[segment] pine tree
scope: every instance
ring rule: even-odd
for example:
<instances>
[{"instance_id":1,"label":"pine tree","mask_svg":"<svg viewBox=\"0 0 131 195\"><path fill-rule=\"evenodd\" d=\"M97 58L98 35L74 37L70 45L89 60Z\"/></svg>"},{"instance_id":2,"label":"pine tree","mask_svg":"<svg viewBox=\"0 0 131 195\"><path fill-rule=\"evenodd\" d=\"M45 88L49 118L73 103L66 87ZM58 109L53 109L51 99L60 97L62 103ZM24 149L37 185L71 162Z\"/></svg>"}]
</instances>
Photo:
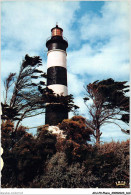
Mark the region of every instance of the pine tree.
<instances>
[{"instance_id":1,"label":"pine tree","mask_svg":"<svg viewBox=\"0 0 131 195\"><path fill-rule=\"evenodd\" d=\"M88 127L94 132L93 134L96 140L96 143L99 144L100 142L100 136L103 134L100 130L101 126L107 123L113 123L120 127L123 132L129 133L129 130L123 130L119 124L120 120L126 123L126 124L129 123L129 98L126 94L129 90L129 86L128 86L126 81L121 82L117 82L110 78L110 79L105 80L101 81L96 81L87 85L86 90L86 96L84 99L84 101L87 107L90 118L90 120L87 120ZM88 104L89 100L92 103Z\"/></svg>"}]
</instances>

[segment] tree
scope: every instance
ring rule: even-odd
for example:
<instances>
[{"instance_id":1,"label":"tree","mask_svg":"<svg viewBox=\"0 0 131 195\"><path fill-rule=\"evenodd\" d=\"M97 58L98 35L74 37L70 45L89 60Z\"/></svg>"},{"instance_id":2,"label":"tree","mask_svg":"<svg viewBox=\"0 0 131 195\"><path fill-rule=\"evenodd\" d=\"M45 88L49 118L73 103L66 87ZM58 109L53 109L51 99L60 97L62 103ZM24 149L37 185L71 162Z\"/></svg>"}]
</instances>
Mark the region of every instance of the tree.
<instances>
[{"instance_id":1,"label":"tree","mask_svg":"<svg viewBox=\"0 0 131 195\"><path fill-rule=\"evenodd\" d=\"M101 137L102 133L100 130L102 126L103 125L107 123L113 123L120 127L122 129L119 123L120 120L126 123L126 125L129 121L129 97L126 96L126 92L130 91L128 90L129 86L125 84L127 83L126 81L120 82L116 82L112 79L110 77L110 79L99 81L98 80L94 82L87 85L86 88L86 96L84 99L84 101L87 107L89 113L90 119L87 120L88 127L94 132L93 135L94 136L96 140L96 144L100 144L100 135ZM90 104L87 102L91 102Z\"/></svg>"},{"instance_id":2,"label":"tree","mask_svg":"<svg viewBox=\"0 0 131 195\"><path fill-rule=\"evenodd\" d=\"M14 125L11 121L7 120L8 121L2 122L1 133L2 137L1 141L4 152L3 151L2 157L4 162L4 166L2 170L2 186L5 187L21 187L28 186L30 181L31 183L32 181L36 175L40 175L43 174L45 167L45 163L47 159L51 158L52 155L56 153L56 135L54 135L48 131L46 126L40 127L37 133L37 136L33 136L32 134L26 132L26 128L22 126L17 127L19 128L14 133Z\"/></svg>"},{"instance_id":3,"label":"tree","mask_svg":"<svg viewBox=\"0 0 131 195\"><path fill-rule=\"evenodd\" d=\"M63 120L61 124L59 124L60 129L62 129L66 136L66 142L62 144L64 144L64 150L66 154L68 161L69 165L70 164L73 162L81 162L91 153L92 149L92 148L87 142L92 140L90 138L93 132L90 128L89 129L86 123L86 119L81 116L75 116L70 119L67 119Z\"/></svg>"},{"instance_id":4,"label":"tree","mask_svg":"<svg viewBox=\"0 0 131 195\"><path fill-rule=\"evenodd\" d=\"M1 143L4 151L2 157L4 161L4 166L2 170L2 185L5 187L14 187L18 185L19 181L19 175L21 171L18 166L22 160L22 157L23 153L20 157L20 151L19 153L16 151L20 150L20 144L26 144L24 137L27 138L29 134L25 131L26 128L20 126L16 132L14 132L14 124L9 120L4 121L6 122L2 121L1 130ZM28 142L31 148L32 145L31 138ZM30 137L31 137L33 138L34 137L30 135ZM26 152L28 148L26 147ZM22 145L21 149L23 147ZM29 153L28 154L29 156ZM22 182L21 183L22 185Z\"/></svg>"},{"instance_id":5,"label":"tree","mask_svg":"<svg viewBox=\"0 0 131 195\"><path fill-rule=\"evenodd\" d=\"M96 187L95 182L96 184L97 178L90 172L92 171L85 171L86 169L84 166L77 162L70 165L68 165L65 153L61 152L57 152L57 153L53 155L51 159L47 162L46 173L39 178L40 177L36 177L32 183L31 182L30 188L35 188L33 187L40 188L85 188Z\"/></svg>"},{"instance_id":6,"label":"tree","mask_svg":"<svg viewBox=\"0 0 131 195\"><path fill-rule=\"evenodd\" d=\"M42 78L47 76L42 71L37 68L42 65L42 61L39 56L31 57L30 58L27 54L20 67L20 72L19 70L18 78L15 73L10 73L8 77L4 83L5 87L6 94L4 103L2 103L2 119L9 119L13 121L16 120L18 121L16 125L16 131L18 127L20 122L25 118L33 116L38 114L43 113L44 103L45 103L43 97L42 99L42 95L38 89L42 86L45 86L45 83L43 81L35 82L35 79ZM14 83L14 85L11 98L10 96L9 98L9 91L11 87Z\"/></svg>"},{"instance_id":7,"label":"tree","mask_svg":"<svg viewBox=\"0 0 131 195\"><path fill-rule=\"evenodd\" d=\"M16 76L16 73L10 73L8 77L5 81L4 83L5 87L5 99L3 103L2 104L2 119L5 120L9 120L13 121L16 120L17 122L15 129L16 130L17 130L20 123L23 119L41 114L45 112L45 109L47 104L45 103L61 102L62 103L67 107L68 111L78 108L75 104L74 106L73 98L72 95L66 96L67 97L56 95L55 95L53 91L47 87L45 81L44 83L43 78L47 79L47 75L38 68L42 65L42 61L39 56L31 57L27 55L26 55L24 60L22 62L18 76ZM13 87L12 95L10 98L9 93L9 92L12 88L10 87Z\"/></svg>"},{"instance_id":8,"label":"tree","mask_svg":"<svg viewBox=\"0 0 131 195\"><path fill-rule=\"evenodd\" d=\"M129 151L130 141L128 140L125 142L113 142L102 144L101 143L101 147L91 146L86 142L84 145L84 139L80 140L75 138L75 139L70 135L73 131L77 130L77 125L73 123L74 121L78 121L78 126L84 127L84 119L78 116L73 119L72 124L70 119L70 124L66 121L67 125L67 129L64 122L63 127L65 127L65 131L70 128L68 132L68 139L65 138L65 142L62 142L62 147L57 150L57 135L51 133L48 129L48 125L44 125L44 126L37 129L37 136L33 136L27 132L25 127L20 126L16 132L13 131L15 125L10 121L3 121L1 131L2 137L1 141L3 149L2 157L4 161L4 166L2 170L2 178L1 180L2 188L28 188L32 187L43 188L62 188L77 188L75 187L84 188L96 187L105 188L120 187L129 188L129 164L130 160ZM126 186L117 186L115 182L122 181L126 182Z\"/></svg>"},{"instance_id":9,"label":"tree","mask_svg":"<svg viewBox=\"0 0 131 195\"><path fill-rule=\"evenodd\" d=\"M65 132L66 136L67 141L68 140L72 140L79 144L85 144L88 142L86 141L91 141L90 137L92 134L92 130L88 128L87 124L86 123L86 119L81 116L75 116L70 119L64 119L59 125L60 129L61 129Z\"/></svg>"}]
</instances>

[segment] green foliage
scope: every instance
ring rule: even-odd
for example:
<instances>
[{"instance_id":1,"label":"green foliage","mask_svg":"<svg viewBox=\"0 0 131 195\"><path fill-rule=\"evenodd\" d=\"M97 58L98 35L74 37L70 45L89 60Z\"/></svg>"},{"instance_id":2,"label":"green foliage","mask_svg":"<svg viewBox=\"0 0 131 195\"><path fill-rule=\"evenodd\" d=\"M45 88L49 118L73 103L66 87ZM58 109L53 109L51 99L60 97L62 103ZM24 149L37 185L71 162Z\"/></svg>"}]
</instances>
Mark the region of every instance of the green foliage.
<instances>
[{"instance_id":1,"label":"green foliage","mask_svg":"<svg viewBox=\"0 0 131 195\"><path fill-rule=\"evenodd\" d=\"M90 141L90 136L92 135L92 131L87 127L85 118L84 118L81 116L75 116L70 119L67 119L63 120L61 124L59 124L59 128L63 130L66 135L66 141L64 145L63 152L64 150L69 164L70 164L73 162L82 162L88 156L91 151L91 148L89 144L87 144L87 141Z\"/></svg>"},{"instance_id":2,"label":"green foliage","mask_svg":"<svg viewBox=\"0 0 131 195\"><path fill-rule=\"evenodd\" d=\"M97 180L98 179L89 172L85 172L85 167L81 165L79 164L81 163L76 163L69 166L68 165L66 161L66 156L65 154L61 152L62 153L56 153L50 160L47 165L47 170L45 175L40 177L41 178L36 178L33 182L30 187L38 187L39 185L39 188L77 188L88 187L92 187L95 180Z\"/></svg>"},{"instance_id":3,"label":"green foliage","mask_svg":"<svg viewBox=\"0 0 131 195\"><path fill-rule=\"evenodd\" d=\"M114 142L106 143L102 145L100 145L100 148L96 148L92 157L87 159L84 163L85 163L85 167L91 171L95 176L98 180L98 187L101 188L116 188L116 182L121 181L125 181L126 183L126 185L122 187L129 187L129 140L125 141L127 142L120 142L122 143L116 142L118 143Z\"/></svg>"},{"instance_id":4,"label":"green foliage","mask_svg":"<svg viewBox=\"0 0 131 195\"><path fill-rule=\"evenodd\" d=\"M128 92L129 92L129 87L130 86L126 85L127 81L119 82L114 81L113 79L109 78L110 79L100 81L96 81L91 84L90 83L87 87L88 93L90 93L91 96L95 98L96 101L100 102L100 97L101 99L101 103L103 103L104 107L113 109L116 108L126 111L130 110L129 109L129 97L125 96L125 93Z\"/></svg>"},{"instance_id":5,"label":"green foliage","mask_svg":"<svg viewBox=\"0 0 131 195\"><path fill-rule=\"evenodd\" d=\"M92 134L92 132L88 127L86 123L86 119L81 116L75 116L70 119L67 119L63 120L61 124L59 124L59 128L63 130L65 131L63 132L65 132L67 136L67 140L72 140L76 142L77 143L82 144L86 144L87 141L90 141L90 137Z\"/></svg>"},{"instance_id":6,"label":"green foliage","mask_svg":"<svg viewBox=\"0 0 131 195\"><path fill-rule=\"evenodd\" d=\"M47 163L46 170L45 174L40 177L36 177L31 184L30 187L49 188L97 188L95 187L102 188L121 188L119 187L129 188L129 140L121 143L117 142L105 143L100 148L92 147L92 152L86 159L81 162L72 162L69 166L67 155L63 152L58 152L54 155L52 157ZM123 186L117 186L115 183L119 181L125 181L127 185Z\"/></svg>"},{"instance_id":7,"label":"green foliage","mask_svg":"<svg viewBox=\"0 0 131 195\"><path fill-rule=\"evenodd\" d=\"M94 82L87 85L86 87L86 91L87 93L84 99L84 101L87 107L90 116L90 120L87 120L88 127L89 127L94 131L93 136L94 136L96 140L96 144L100 144L100 136L103 134L100 132L101 126L107 123L113 123L117 125L123 132L129 133L129 130L127 130L123 131L119 124L119 120L120 120L127 124L129 123L129 98L126 94L129 90L129 86L128 86L126 81L122 82L117 82L110 78L110 79L99 81L98 80ZM88 104L88 100L89 101L93 102L90 104Z\"/></svg>"},{"instance_id":8,"label":"green foliage","mask_svg":"<svg viewBox=\"0 0 131 195\"><path fill-rule=\"evenodd\" d=\"M21 126L19 127L17 131L14 131L14 125L11 121L7 121L2 123L2 146L4 150L2 157L4 161L4 167L2 171L2 180L1 180L3 188L12 188L16 187L23 188L97 188L118 188L123 187L128 188L129 186L129 140L121 142L112 142L98 145L100 147L89 145L83 138L82 141L73 138L75 137L73 136L67 139L62 138L51 133L48 129L48 125L43 126L37 129L37 134L35 137L30 134L26 132L26 128ZM65 134L67 129L68 136L73 131L77 130L77 125L82 128L80 131L86 130L85 119L81 117L75 116L73 119L62 122L63 127L65 131ZM127 185L123 186L117 186L115 183L119 181L125 181ZM68 124L66 129L65 122Z\"/></svg>"},{"instance_id":9,"label":"green foliage","mask_svg":"<svg viewBox=\"0 0 131 195\"><path fill-rule=\"evenodd\" d=\"M9 121L2 123L2 146L4 150L2 157L3 157L4 163L4 167L2 171L2 186L7 187L19 187L28 186L29 184L34 178L37 174L41 175L44 171L43 167L48 157L48 160L56 151L55 147L56 141L56 136L48 132L44 126L38 133L36 138L34 137L30 134L25 131L25 127L20 126L17 131L14 131L14 124L13 124Z\"/></svg>"},{"instance_id":10,"label":"green foliage","mask_svg":"<svg viewBox=\"0 0 131 195\"><path fill-rule=\"evenodd\" d=\"M4 83L5 87L5 99L3 103L1 104L2 106L2 118L3 120L7 120L9 119L13 121L16 120L17 122L16 127L16 131L18 127L20 122L25 118L27 118L41 113L44 112L45 105L45 101L42 96L41 92L39 90L40 87L45 87L45 84L40 82L35 83L37 82L35 80L39 78L40 79L41 79L41 75L43 72L37 69L42 65L42 61L39 56L29 57L31 56L25 55L25 59L23 60L21 64L20 69L18 76L17 77L15 73L10 73ZM9 92L10 88L12 92L9 96Z\"/></svg>"},{"instance_id":11,"label":"green foliage","mask_svg":"<svg viewBox=\"0 0 131 195\"><path fill-rule=\"evenodd\" d=\"M89 156L92 151L92 147L90 145L86 144L79 144L71 140L67 140L67 141L64 148L65 149L65 153L69 164L72 164L72 162L82 162Z\"/></svg>"},{"instance_id":12,"label":"green foliage","mask_svg":"<svg viewBox=\"0 0 131 195\"><path fill-rule=\"evenodd\" d=\"M47 126L43 126L42 128L39 128L35 144L36 150L37 148L37 153L44 161L45 162L47 158L48 157L52 156L55 152L56 154L56 146L55 148L56 142L56 135L55 135L51 133L47 130Z\"/></svg>"},{"instance_id":13,"label":"green foliage","mask_svg":"<svg viewBox=\"0 0 131 195\"><path fill-rule=\"evenodd\" d=\"M129 165L130 161L129 150L130 144L129 140L126 141L124 143L124 141L120 143L118 141L117 143L113 142L106 144L103 145L100 150L100 153L102 153L106 154L109 160L108 161L110 164L110 166L112 169L109 176L109 180L112 181L116 182L117 181L124 181L126 182L126 186L123 187L129 187L129 176L130 178L129 171ZM110 161L110 155L112 155L112 159ZM118 187L115 185L114 183L114 187Z\"/></svg>"},{"instance_id":14,"label":"green foliage","mask_svg":"<svg viewBox=\"0 0 131 195\"><path fill-rule=\"evenodd\" d=\"M47 105L50 106L46 103L52 103L52 105L51 107L53 111L54 107L59 110L59 105L62 106L62 112L64 108L65 110L75 112L79 107L75 105L74 106L73 95L70 95L72 94L66 96L55 94L52 90L48 88L43 80L43 78L47 79L47 75L43 71L39 70L39 67L42 66L42 61L40 57L38 56L30 57L30 56L26 54L24 59L21 64L20 69L18 76L16 76L16 73L10 73L8 77L6 79L4 83L5 89L5 95L4 102L1 103L2 109L2 119L5 120L17 121L16 127L15 129L17 130L20 123L24 118L35 116L40 114L45 113L45 109ZM9 90L13 92L9 94ZM59 104L55 106L57 102Z\"/></svg>"}]
</instances>

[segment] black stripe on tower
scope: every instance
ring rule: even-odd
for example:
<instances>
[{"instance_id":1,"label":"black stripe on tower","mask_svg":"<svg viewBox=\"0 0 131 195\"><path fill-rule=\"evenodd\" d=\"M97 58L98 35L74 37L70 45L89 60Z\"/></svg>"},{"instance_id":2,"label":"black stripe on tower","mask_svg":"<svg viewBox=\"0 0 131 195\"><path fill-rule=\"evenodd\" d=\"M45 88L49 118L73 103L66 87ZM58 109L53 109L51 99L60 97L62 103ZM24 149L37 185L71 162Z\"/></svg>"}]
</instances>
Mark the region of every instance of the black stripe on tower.
<instances>
[{"instance_id":1,"label":"black stripe on tower","mask_svg":"<svg viewBox=\"0 0 131 195\"><path fill-rule=\"evenodd\" d=\"M47 39L46 46L48 49L48 51L56 49L60 49L66 51L66 49L68 46L68 42L67 41L62 38L64 37L57 36L53 36L55 37L51 37L48 41Z\"/></svg>"},{"instance_id":2,"label":"black stripe on tower","mask_svg":"<svg viewBox=\"0 0 131 195\"><path fill-rule=\"evenodd\" d=\"M58 125L58 123L61 123L64 119L68 119L68 112L67 108L60 104L49 104L48 106L47 104L46 111L45 124L54 125Z\"/></svg>"},{"instance_id":3,"label":"black stripe on tower","mask_svg":"<svg viewBox=\"0 0 131 195\"><path fill-rule=\"evenodd\" d=\"M59 66L53 66L47 69L47 71L48 78L47 79L47 85L58 84L64 85L67 86L67 69L63 67Z\"/></svg>"}]
</instances>

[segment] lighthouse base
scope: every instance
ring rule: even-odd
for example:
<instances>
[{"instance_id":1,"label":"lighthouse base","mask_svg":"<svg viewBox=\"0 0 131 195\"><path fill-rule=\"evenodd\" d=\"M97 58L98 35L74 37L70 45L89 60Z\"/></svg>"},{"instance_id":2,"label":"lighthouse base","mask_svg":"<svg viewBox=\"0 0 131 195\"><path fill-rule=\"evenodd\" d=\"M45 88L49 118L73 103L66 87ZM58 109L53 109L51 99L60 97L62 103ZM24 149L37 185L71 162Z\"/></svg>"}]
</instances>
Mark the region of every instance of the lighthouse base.
<instances>
[{"instance_id":1,"label":"lighthouse base","mask_svg":"<svg viewBox=\"0 0 131 195\"><path fill-rule=\"evenodd\" d=\"M59 104L48 104L46 107L46 113L45 120L45 124L53 125L57 125L57 124L62 122L64 119L68 119L68 112L67 108L64 107L66 106Z\"/></svg>"}]
</instances>

